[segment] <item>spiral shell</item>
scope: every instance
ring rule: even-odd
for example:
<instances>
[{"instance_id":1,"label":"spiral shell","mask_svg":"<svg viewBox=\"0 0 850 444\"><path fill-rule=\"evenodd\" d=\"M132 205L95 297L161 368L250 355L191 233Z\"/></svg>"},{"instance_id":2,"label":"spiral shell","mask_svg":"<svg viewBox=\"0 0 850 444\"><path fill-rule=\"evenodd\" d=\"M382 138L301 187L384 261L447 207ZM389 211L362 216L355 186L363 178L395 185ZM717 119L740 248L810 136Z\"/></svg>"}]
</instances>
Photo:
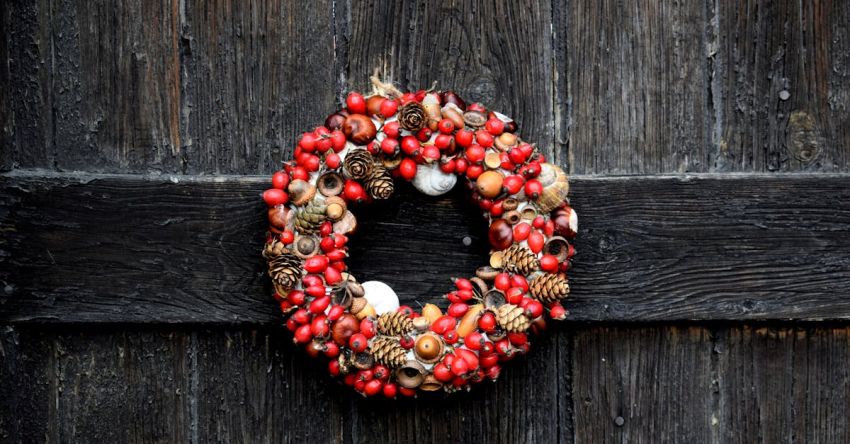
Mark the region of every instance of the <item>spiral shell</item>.
<instances>
[{"instance_id":1,"label":"spiral shell","mask_svg":"<svg viewBox=\"0 0 850 444\"><path fill-rule=\"evenodd\" d=\"M454 187L457 182L457 176L453 174L448 174L441 171L437 163L418 165L416 175L412 182L413 186L418 190L423 193L430 196L438 196L447 193Z\"/></svg>"},{"instance_id":2,"label":"spiral shell","mask_svg":"<svg viewBox=\"0 0 850 444\"><path fill-rule=\"evenodd\" d=\"M548 213L558 207L567 198L569 191L568 175L558 166L548 163L543 163L541 166L541 172L538 179L544 187L543 191L536 201L536 205L541 213Z\"/></svg>"}]
</instances>

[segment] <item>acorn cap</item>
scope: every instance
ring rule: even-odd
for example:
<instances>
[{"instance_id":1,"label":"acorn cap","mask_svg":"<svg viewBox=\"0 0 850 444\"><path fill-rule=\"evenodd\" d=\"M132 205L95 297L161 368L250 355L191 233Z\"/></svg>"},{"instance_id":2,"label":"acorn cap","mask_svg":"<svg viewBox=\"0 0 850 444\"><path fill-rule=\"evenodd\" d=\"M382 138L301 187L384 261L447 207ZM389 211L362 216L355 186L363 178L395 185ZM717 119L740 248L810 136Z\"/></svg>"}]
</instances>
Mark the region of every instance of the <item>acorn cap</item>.
<instances>
[{"instance_id":1,"label":"acorn cap","mask_svg":"<svg viewBox=\"0 0 850 444\"><path fill-rule=\"evenodd\" d=\"M367 300L362 297L356 297L352 299L350 310L351 314L356 314L363 310L368 304Z\"/></svg>"},{"instance_id":2,"label":"acorn cap","mask_svg":"<svg viewBox=\"0 0 850 444\"><path fill-rule=\"evenodd\" d=\"M481 266L476 271L476 276L481 279L485 281L491 281L495 279L495 278L500 272L499 270L490 266Z\"/></svg>"},{"instance_id":3,"label":"acorn cap","mask_svg":"<svg viewBox=\"0 0 850 444\"><path fill-rule=\"evenodd\" d=\"M302 206L312 200L316 193L316 187L309 183L301 179L296 179L289 183L288 189L291 202L297 206Z\"/></svg>"},{"instance_id":4,"label":"acorn cap","mask_svg":"<svg viewBox=\"0 0 850 444\"><path fill-rule=\"evenodd\" d=\"M437 380L433 374L428 374L423 381L419 387L423 391L430 392L437 391L443 388L443 383Z\"/></svg>"},{"instance_id":5,"label":"acorn cap","mask_svg":"<svg viewBox=\"0 0 850 444\"><path fill-rule=\"evenodd\" d=\"M555 255L559 262L563 262L568 259L569 251L569 246L568 242L564 237L558 236L553 236L545 243L543 251L546 254Z\"/></svg>"},{"instance_id":6,"label":"acorn cap","mask_svg":"<svg viewBox=\"0 0 850 444\"><path fill-rule=\"evenodd\" d=\"M327 172L319 177L317 181L318 190L322 194L329 197L338 195L343 191L344 185L344 180L337 172Z\"/></svg>"},{"instance_id":7,"label":"acorn cap","mask_svg":"<svg viewBox=\"0 0 850 444\"><path fill-rule=\"evenodd\" d=\"M409 360L395 372L396 380L400 386L410 389L414 389L420 386L424 380L424 375L426 371L423 365L414 360Z\"/></svg>"},{"instance_id":8,"label":"acorn cap","mask_svg":"<svg viewBox=\"0 0 850 444\"><path fill-rule=\"evenodd\" d=\"M300 235L295 238L294 245L295 254L304 259L315 255L319 248L319 241L315 236L309 235Z\"/></svg>"}]
</instances>

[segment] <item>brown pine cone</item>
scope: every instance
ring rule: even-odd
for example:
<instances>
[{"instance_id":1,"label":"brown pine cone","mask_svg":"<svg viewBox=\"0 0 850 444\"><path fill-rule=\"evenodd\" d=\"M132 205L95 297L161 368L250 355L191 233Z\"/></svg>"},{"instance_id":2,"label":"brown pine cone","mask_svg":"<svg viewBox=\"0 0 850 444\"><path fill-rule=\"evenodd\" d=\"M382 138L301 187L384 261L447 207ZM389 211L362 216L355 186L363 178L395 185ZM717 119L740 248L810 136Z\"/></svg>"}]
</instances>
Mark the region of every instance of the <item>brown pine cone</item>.
<instances>
[{"instance_id":1,"label":"brown pine cone","mask_svg":"<svg viewBox=\"0 0 850 444\"><path fill-rule=\"evenodd\" d=\"M521 307L511 304L504 304L498 308L496 315L499 325L508 332L522 332L528 329L530 325L530 321L527 316L525 316L524 311Z\"/></svg>"},{"instance_id":2,"label":"brown pine cone","mask_svg":"<svg viewBox=\"0 0 850 444\"><path fill-rule=\"evenodd\" d=\"M382 334L392 336L398 336L408 333L414 329L413 321L406 315L398 312L388 312L379 316L377 320L377 330Z\"/></svg>"},{"instance_id":3,"label":"brown pine cone","mask_svg":"<svg viewBox=\"0 0 850 444\"><path fill-rule=\"evenodd\" d=\"M299 233L306 234L312 234L318 232L322 223L326 220L326 206L322 203L311 202L304 207L300 208L296 214L294 224Z\"/></svg>"},{"instance_id":4,"label":"brown pine cone","mask_svg":"<svg viewBox=\"0 0 850 444\"><path fill-rule=\"evenodd\" d=\"M402 347L398 339L384 336L374 338L370 346L370 351L376 362L387 366L391 368L398 368L405 364L406 358L407 350Z\"/></svg>"},{"instance_id":5,"label":"brown pine cone","mask_svg":"<svg viewBox=\"0 0 850 444\"><path fill-rule=\"evenodd\" d=\"M366 182L366 190L373 199L380 199L378 200L388 199L392 194L394 190L394 185L392 177L389 171L382 164L374 164Z\"/></svg>"},{"instance_id":6,"label":"brown pine cone","mask_svg":"<svg viewBox=\"0 0 850 444\"><path fill-rule=\"evenodd\" d=\"M284 251L288 251L283 243L279 241L278 237L274 237L271 242L267 243L264 248L262 253L263 259L270 260L278 256L284 252Z\"/></svg>"},{"instance_id":7,"label":"brown pine cone","mask_svg":"<svg viewBox=\"0 0 850 444\"><path fill-rule=\"evenodd\" d=\"M502 260L503 268L507 271L513 273L519 273L526 275L538 269L539 267L539 261L534 253L530 250L517 244L516 243L503 252Z\"/></svg>"},{"instance_id":8,"label":"brown pine cone","mask_svg":"<svg viewBox=\"0 0 850 444\"><path fill-rule=\"evenodd\" d=\"M302 277L302 260L286 248L282 253L270 260L268 264L268 274L272 279L277 292L292 290Z\"/></svg>"},{"instance_id":9,"label":"brown pine cone","mask_svg":"<svg viewBox=\"0 0 850 444\"><path fill-rule=\"evenodd\" d=\"M355 180L361 180L366 178L372 170L374 163L373 157L366 149L354 149L346 154L343 164L343 171L346 176Z\"/></svg>"},{"instance_id":10,"label":"brown pine cone","mask_svg":"<svg viewBox=\"0 0 850 444\"><path fill-rule=\"evenodd\" d=\"M413 132L419 131L426 126L428 118L425 107L420 102L412 101L400 107L398 114L398 118L399 126L404 129Z\"/></svg>"},{"instance_id":11,"label":"brown pine cone","mask_svg":"<svg viewBox=\"0 0 850 444\"><path fill-rule=\"evenodd\" d=\"M529 290L533 298L545 303L552 303L563 299L567 297L569 293L569 286L566 279L560 275L546 273L542 273L529 282Z\"/></svg>"}]
</instances>

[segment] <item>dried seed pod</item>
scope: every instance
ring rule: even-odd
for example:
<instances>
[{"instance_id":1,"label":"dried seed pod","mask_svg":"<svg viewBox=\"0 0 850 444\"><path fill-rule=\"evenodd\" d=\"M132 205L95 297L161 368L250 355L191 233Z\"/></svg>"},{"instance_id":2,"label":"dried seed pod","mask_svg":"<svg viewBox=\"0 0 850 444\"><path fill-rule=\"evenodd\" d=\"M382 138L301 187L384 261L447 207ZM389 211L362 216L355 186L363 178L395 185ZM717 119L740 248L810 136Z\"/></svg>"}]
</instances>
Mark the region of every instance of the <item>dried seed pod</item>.
<instances>
[{"instance_id":1,"label":"dried seed pod","mask_svg":"<svg viewBox=\"0 0 850 444\"><path fill-rule=\"evenodd\" d=\"M543 250L544 254L549 254L555 256L558 260L558 262L563 262L567 260L569 256L569 243L564 237L558 236L552 236L545 244Z\"/></svg>"},{"instance_id":2,"label":"dried seed pod","mask_svg":"<svg viewBox=\"0 0 850 444\"><path fill-rule=\"evenodd\" d=\"M506 297L504 293L500 290L494 288L490 290L484 295L483 299L485 307L489 309L496 309L502 305L506 303Z\"/></svg>"},{"instance_id":3,"label":"dried seed pod","mask_svg":"<svg viewBox=\"0 0 850 444\"><path fill-rule=\"evenodd\" d=\"M485 281L481 278L476 276L469 279L474 285L476 290L477 290L478 294L482 295L486 294L489 288Z\"/></svg>"},{"instance_id":4,"label":"dried seed pod","mask_svg":"<svg viewBox=\"0 0 850 444\"><path fill-rule=\"evenodd\" d=\"M346 154L343 164L343 171L346 176L355 180L361 180L366 178L371 172L374 162L372 155L366 149L354 149Z\"/></svg>"},{"instance_id":5,"label":"dried seed pod","mask_svg":"<svg viewBox=\"0 0 850 444\"><path fill-rule=\"evenodd\" d=\"M443 315L440 309L437 305L428 303L424 306L421 313L421 316L429 321L429 325L437 319Z\"/></svg>"},{"instance_id":6,"label":"dried seed pod","mask_svg":"<svg viewBox=\"0 0 850 444\"><path fill-rule=\"evenodd\" d=\"M423 316L417 317L412 319L415 330L422 332L426 331L430 326L431 322Z\"/></svg>"},{"instance_id":7,"label":"dried seed pod","mask_svg":"<svg viewBox=\"0 0 850 444\"><path fill-rule=\"evenodd\" d=\"M428 374L424 379L424 380L419 387L421 391L432 392L437 391L443 388L443 383L436 379L436 377L432 374Z\"/></svg>"},{"instance_id":8,"label":"dried seed pod","mask_svg":"<svg viewBox=\"0 0 850 444\"><path fill-rule=\"evenodd\" d=\"M387 170L393 170L398 167L403 159L403 155L399 152L393 155L389 155L382 152L379 158L380 164L384 166Z\"/></svg>"},{"instance_id":9,"label":"dried seed pod","mask_svg":"<svg viewBox=\"0 0 850 444\"><path fill-rule=\"evenodd\" d=\"M357 318L361 320L368 317L373 317L377 314L375 309L372 305L367 303L367 305L361 310L357 313L355 315Z\"/></svg>"},{"instance_id":10,"label":"dried seed pod","mask_svg":"<svg viewBox=\"0 0 850 444\"><path fill-rule=\"evenodd\" d=\"M414 343L414 352L416 356L421 362L428 363L433 363L438 361L442 356L445 348L443 340L439 336L432 332L426 332L419 336Z\"/></svg>"},{"instance_id":11,"label":"dried seed pod","mask_svg":"<svg viewBox=\"0 0 850 444\"><path fill-rule=\"evenodd\" d=\"M508 332L522 332L528 329L530 325L530 321L527 316L525 316L524 311L521 307L511 304L505 304L500 306L496 312L497 321L502 328Z\"/></svg>"},{"instance_id":12,"label":"dried seed pod","mask_svg":"<svg viewBox=\"0 0 850 444\"><path fill-rule=\"evenodd\" d=\"M484 304L474 304L476 305L471 305L458 324L456 331L457 331L459 337L465 337L477 328L478 320L484 309Z\"/></svg>"},{"instance_id":13,"label":"dried seed pod","mask_svg":"<svg viewBox=\"0 0 850 444\"><path fill-rule=\"evenodd\" d=\"M484 163L488 168L492 169L496 169L500 167L501 163L501 159L499 153L495 152L488 152L485 156Z\"/></svg>"},{"instance_id":14,"label":"dried seed pod","mask_svg":"<svg viewBox=\"0 0 850 444\"><path fill-rule=\"evenodd\" d=\"M495 139L494 143L497 149L501 151L507 151L511 148L517 145L518 140L517 136L509 132L505 132Z\"/></svg>"},{"instance_id":15,"label":"dried seed pod","mask_svg":"<svg viewBox=\"0 0 850 444\"><path fill-rule=\"evenodd\" d=\"M337 196L332 196L325 199L326 211L326 215L329 219L333 221L337 221L341 219L345 214L347 210L347 205L345 200Z\"/></svg>"},{"instance_id":16,"label":"dried seed pod","mask_svg":"<svg viewBox=\"0 0 850 444\"><path fill-rule=\"evenodd\" d=\"M522 218L524 220L531 221L535 219L538 214L538 213L534 208L530 206L526 206L521 212Z\"/></svg>"},{"instance_id":17,"label":"dried seed pod","mask_svg":"<svg viewBox=\"0 0 850 444\"><path fill-rule=\"evenodd\" d=\"M481 266L476 271L476 276L480 278L485 281L493 281L500 272L499 270L491 266Z\"/></svg>"},{"instance_id":18,"label":"dried seed pod","mask_svg":"<svg viewBox=\"0 0 850 444\"><path fill-rule=\"evenodd\" d=\"M350 312L355 315L364 309L368 304L368 303L364 297L354 297L351 304Z\"/></svg>"},{"instance_id":19,"label":"dried seed pod","mask_svg":"<svg viewBox=\"0 0 850 444\"><path fill-rule=\"evenodd\" d=\"M424 380L426 371L423 365L414 360L409 360L399 367L395 374L396 380L400 386L410 389L414 389L420 386Z\"/></svg>"},{"instance_id":20,"label":"dried seed pod","mask_svg":"<svg viewBox=\"0 0 850 444\"><path fill-rule=\"evenodd\" d=\"M526 275L538 269L539 267L539 261L536 255L530 250L517 244L515 244L503 251L501 260L502 268L511 273L519 273Z\"/></svg>"},{"instance_id":21,"label":"dried seed pod","mask_svg":"<svg viewBox=\"0 0 850 444\"><path fill-rule=\"evenodd\" d=\"M357 368L361 370L367 370L371 368L375 365L375 358L372 354L363 352L364 353L357 353L352 356L351 359L352 364Z\"/></svg>"},{"instance_id":22,"label":"dried seed pod","mask_svg":"<svg viewBox=\"0 0 850 444\"><path fill-rule=\"evenodd\" d=\"M510 197L503 199L503 204L502 204L504 211L511 211L516 210L519 204L519 202L516 198Z\"/></svg>"},{"instance_id":23,"label":"dried seed pod","mask_svg":"<svg viewBox=\"0 0 850 444\"><path fill-rule=\"evenodd\" d=\"M305 259L314 255L318 252L319 246L319 241L314 235L300 235L295 238L294 245L295 254L301 258Z\"/></svg>"},{"instance_id":24,"label":"dried seed pod","mask_svg":"<svg viewBox=\"0 0 850 444\"><path fill-rule=\"evenodd\" d=\"M344 185L344 180L337 172L327 172L318 178L317 183L319 192L325 196L337 196L343 191Z\"/></svg>"},{"instance_id":25,"label":"dried seed pod","mask_svg":"<svg viewBox=\"0 0 850 444\"><path fill-rule=\"evenodd\" d=\"M509 224L514 225L518 223L522 220L522 216L521 213L515 210L511 210L511 211L506 212L503 217Z\"/></svg>"},{"instance_id":26,"label":"dried seed pod","mask_svg":"<svg viewBox=\"0 0 850 444\"><path fill-rule=\"evenodd\" d=\"M408 316L403 313L397 312L387 312L379 316L376 325L378 332L385 335L397 336L406 334L414 330L413 322Z\"/></svg>"},{"instance_id":27,"label":"dried seed pod","mask_svg":"<svg viewBox=\"0 0 850 444\"><path fill-rule=\"evenodd\" d=\"M407 351L400 344L399 339L384 336L380 336L372 340L369 347L371 355L374 357L375 361L391 368L397 368L405 365Z\"/></svg>"},{"instance_id":28,"label":"dried seed pod","mask_svg":"<svg viewBox=\"0 0 850 444\"><path fill-rule=\"evenodd\" d=\"M311 201L316 193L316 187L306 181L299 179L291 181L288 187L291 203L297 206L301 206Z\"/></svg>"},{"instance_id":29,"label":"dried seed pod","mask_svg":"<svg viewBox=\"0 0 850 444\"><path fill-rule=\"evenodd\" d=\"M487 116L483 113L478 111L468 111L463 114L463 118L466 125L476 128L484 126L487 120Z\"/></svg>"},{"instance_id":30,"label":"dried seed pod","mask_svg":"<svg viewBox=\"0 0 850 444\"><path fill-rule=\"evenodd\" d=\"M447 103L441 110L442 117L450 120L453 124L456 129L460 129L464 128L465 124L463 118L463 111L455 105L451 103Z\"/></svg>"},{"instance_id":31,"label":"dried seed pod","mask_svg":"<svg viewBox=\"0 0 850 444\"><path fill-rule=\"evenodd\" d=\"M552 303L563 299L567 297L569 293L569 286L565 278L560 275L545 273L540 273L529 282L529 291L534 298L544 303Z\"/></svg>"},{"instance_id":32,"label":"dried seed pod","mask_svg":"<svg viewBox=\"0 0 850 444\"><path fill-rule=\"evenodd\" d=\"M428 118L426 109L420 102L412 101L401 106L398 111L398 118L399 126L404 129L412 132L416 132L425 127Z\"/></svg>"}]
</instances>

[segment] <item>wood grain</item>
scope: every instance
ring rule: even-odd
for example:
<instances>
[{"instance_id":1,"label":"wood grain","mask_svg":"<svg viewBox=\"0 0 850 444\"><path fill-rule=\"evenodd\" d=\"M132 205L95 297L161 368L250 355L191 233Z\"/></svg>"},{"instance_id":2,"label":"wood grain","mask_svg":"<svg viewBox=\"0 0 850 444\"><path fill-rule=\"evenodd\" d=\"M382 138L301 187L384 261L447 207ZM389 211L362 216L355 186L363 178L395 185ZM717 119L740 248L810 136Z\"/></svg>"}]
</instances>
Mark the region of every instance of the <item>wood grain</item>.
<instances>
[{"instance_id":1,"label":"wood grain","mask_svg":"<svg viewBox=\"0 0 850 444\"><path fill-rule=\"evenodd\" d=\"M552 11L548 2L520 1L475 2L431 0L420 2L352 1L350 7L350 22L343 36L348 44L346 77L350 88L363 89L369 86L368 76L378 67L383 77L394 80L401 87L413 90L428 89L436 80L438 89L454 89L468 102L480 102L517 120L522 138L539 143L547 156L561 161L566 153L553 151L554 128L557 124L553 103L554 95L553 44L551 34Z\"/></svg>"},{"instance_id":2,"label":"wood grain","mask_svg":"<svg viewBox=\"0 0 850 444\"><path fill-rule=\"evenodd\" d=\"M51 403L55 390L53 341L50 335L26 330L20 331L8 325L1 325L0 330L0 405L0 442L22 443L46 440L53 403Z\"/></svg>"},{"instance_id":3,"label":"wood grain","mask_svg":"<svg viewBox=\"0 0 850 444\"><path fill-rule=\"evenodd\" d=\"M704 172L710 169L707 127L709 120L703 28L707 22L701 2L620 1L609 0L600 2L565 2L555 24L555 35L566 41L566 99L560 99L562 113L569 113L569 171L578 174L628 174Z\"/></svg>"},{"instance_id":4,"label":"wood grain","mask_svg":"<svg viewBox=\"0 0 850 444\"><path fill-rule=\"evenodd\" d=\"M571 275L572 295L567 304L575 320L845 319L850 317L850 303L843 297L850 288L846 254L850 241L850 189L846 176L709 177L610 179L574 178L573 203L580 216L582 229L576 244L579 252ZM163 181L159 179L65 175L48 178L15 175L3 178L2 195L4 241L0 276L6 283L0 318L7 322L269 323L278 319L258 253L263 237L262 179ZM353 246L353 270L367 278L381 278L397 288L407 304L440 299L452 275L471 272L486 259L480 226L460 198L427 199L417 193L400 193L408 203L394 202L373 212L367 207L359 210L365 230ZM403 243L388 244L388 233L406 233ZM469 237L473 246L463 247L463 237Z\"/></svg>"},{"instance_id":5,"label":"wood grain","mask_svg":"<svg viewBox=\"0 0 850 444\"><path fill-rule=\"evenodd\" d=\"M713 118L713 144L717 150L715 171L847 171L850 164L850 116L847 105L850 101L850 26L850 4L840 1L810 2L751 0L747 1L725 0L711 5L710 50Z\"/></svg>"},{"instance_id":6,"label":"wood grain","mask_svg":"<svg viewBox=\"0 0 850 444\"><path fill-rule=\"evenodd\" d=\"M579 330L574 337L573 374L576 442L715 442L719 443L786 442L843 442L847 440L850 426L847 422L850 396L848 389L848 329L844 327L795 327L791 326L745 327L674 327L656 326L647 328L595 327Z\"/></svg>"}]
</instances>

